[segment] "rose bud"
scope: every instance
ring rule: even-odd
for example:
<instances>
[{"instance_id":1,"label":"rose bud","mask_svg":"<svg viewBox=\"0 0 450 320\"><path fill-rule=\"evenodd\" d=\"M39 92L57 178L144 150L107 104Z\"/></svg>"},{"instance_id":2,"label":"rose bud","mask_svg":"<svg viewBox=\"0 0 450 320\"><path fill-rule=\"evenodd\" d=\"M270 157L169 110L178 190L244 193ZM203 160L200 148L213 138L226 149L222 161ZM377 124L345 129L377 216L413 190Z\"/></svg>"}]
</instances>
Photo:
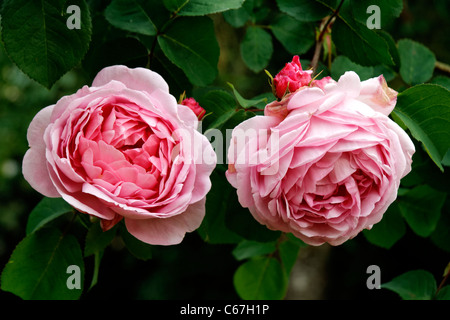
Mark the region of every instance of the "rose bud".
<instances>
[{"instance_id":1,"label":"rose bud","mask_svg":"<svg viewBox=\"0 0 450 320\"><path fill-rule=\"evenodd\" d=\"M311 78L312 70L303 71L300 61L299 56L294 56L291 62L286 64L282 70L273 78L273 86L274 86L277 98L282 99L285 94L294 92L301 87L309 85L312 79Z\"/></svg>"},{"instance_id":2,"label":"rose bud","mask_svg":"<svg viewBox=\"0 0 450 320\"><path fill-rule=\"evenodd\" d=\"M197 101L193 98L186 98L182 100L181 104L186 106L190 108L196 115L198 119L198 120L202 120L206 113L205 109L202 108Z\"/></svg>"}]
</instances>

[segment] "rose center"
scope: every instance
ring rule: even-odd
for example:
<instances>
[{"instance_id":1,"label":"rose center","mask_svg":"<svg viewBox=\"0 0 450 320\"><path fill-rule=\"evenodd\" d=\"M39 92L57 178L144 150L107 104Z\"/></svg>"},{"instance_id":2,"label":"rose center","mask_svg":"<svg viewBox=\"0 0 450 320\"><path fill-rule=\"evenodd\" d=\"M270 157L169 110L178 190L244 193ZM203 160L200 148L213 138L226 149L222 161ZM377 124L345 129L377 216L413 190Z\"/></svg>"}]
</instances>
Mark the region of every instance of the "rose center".
<instances>
[{"instance_id":1,"label":"rose center","mask_svg":"<svg viewBox=\"0 0 450 320\"><path fill-rule=\"evenodd\" d=\"M87 119L78 124L79 128L78 133L72 144L71 156L75 170L90 183L107 190L114 195L127 198L128 197L147 199L157 194L158 187L164 177L169 175L171 164L170 155L174 146L173 142L158 137L168 136L167 132L171 130L157 117L151 119L155 122L147 123L138 115L116 106L107 106L93 111Z\"/></svg>"}]
</instances>

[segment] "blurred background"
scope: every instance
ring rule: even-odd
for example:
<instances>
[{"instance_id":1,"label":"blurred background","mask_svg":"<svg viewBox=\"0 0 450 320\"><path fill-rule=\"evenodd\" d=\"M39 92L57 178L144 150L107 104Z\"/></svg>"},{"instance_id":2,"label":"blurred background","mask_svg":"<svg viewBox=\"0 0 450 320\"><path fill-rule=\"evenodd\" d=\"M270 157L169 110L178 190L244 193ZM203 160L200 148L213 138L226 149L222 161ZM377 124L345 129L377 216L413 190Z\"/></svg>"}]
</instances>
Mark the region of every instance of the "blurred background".
<instances>
[{"instance_id":1,"label":"blurred background","mask_svg":"<svg viewBox=\"0 0 450 320\"><path fill-rule=\"evenodd\" d=\"M230 245L211 245L204 243L196 233L188 234L183 244L171 247L154 247L153 258L145 262L137 260L126 251L120 243L113 243L105 252L101 265L98 285L84 295L83 299L190 299L237 299L232 280L234 272L240 263L233 258ZM386 282L406 271L423 268L434 274L439 284L445 267L450 260L449 252L439 249L426 239L420 238L408 229L407 234L390 250L382 249L368 243L363 234L339 247L322 246L302 248L299 256L299 260L292 273L287 299L398 299L397 295L387 290L367 290L366 283L368 266L374 264L381 268L381 281ZM28 215L42 197L27 184L21 173L22 158L28 148L26 134L29 123L40 109L54 103L62 96L73 93L82 86L91 83L91 78L78 69L69 72L55 84L50 91L26 77L9 59L0 45L0 269L4 267L16 245L25 235L25 228ZM434 52L438 61L450 64L450 2L446 0L405 1L403 13L392 25L381 27L391 34L396 41L407 38L420 42ZM221 51L219 66L219 76L214 85L225 88L227 82L231 82L249 97L270 91L265 74L251 72L242 61L238 48L242 33L228 25L219 14L214 19ZM273 74L277 73L293 57L274 41L275 52L268 69ZM0 291L0 299L17 299L14 295ZM313 52L308 52L300 58L311 59ZM86 273L94 261L87 260ZM449 212L449 202L444 209Z\"/></svg>"}]
</instances>

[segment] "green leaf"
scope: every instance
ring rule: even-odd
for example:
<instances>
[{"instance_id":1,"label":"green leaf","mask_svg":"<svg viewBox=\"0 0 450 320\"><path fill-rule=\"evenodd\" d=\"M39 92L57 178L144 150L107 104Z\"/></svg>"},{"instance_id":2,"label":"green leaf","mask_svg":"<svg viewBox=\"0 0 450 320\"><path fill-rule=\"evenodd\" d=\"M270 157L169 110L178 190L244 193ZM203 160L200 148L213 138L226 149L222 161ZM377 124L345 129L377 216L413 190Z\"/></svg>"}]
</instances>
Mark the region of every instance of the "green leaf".
<instances>
[{"instance_id":1,"label":"green leaf","mask_svg":"<svg viewBox=\"0 0 450 320\"><path fill-rule=\"evenodd\" d=\"M423 270L414 270L405 273L393 279L389 282L381 285L381 288L389 289L395 292L400 295L403 300L431 300L435 294L436 288L436 282L433 275L427 271Z\"/></svg>"},{"instance_id":2,"label":"green leaf","mask_svg":"<svg viewBox=\"0 0 450 320\"><path fill-rule=\"evenodd\" d=\"M222 0L218 1L204 0L164 0L164 3L169 10L176 13L181 16L201 16L221 12L232 9L237 9L241 7L245 0Z\"/></svg>"},{"instance_id":3,"label":"green leaf","mask_svg":"<svg viewBox=\"0 0 450 320\"><path fill-rule=\"evenodd\" d=\"M373 244L386 249L390 249L395 243L403 237L406 232L406 227L403 219L397 202L394 202L387 210L384 215L381 221L376 224L369 230L364 230L363 233L367 240Z\"/></svg>"},{"instance_id":4,"label":"green leaf","mask_svg":"<svg viewBox=\"0 0 450 320\"><path fill-rule=\"evenodd\" d=\"M96 251L94 254L94 266L92 274L92 278L91 283L89 287L89 291L91 289L97 284L98 280L98 275L99 275L101 259L102 259L104 251L102 250L100 251Z\"/></svg>"},{"instance_id":5,"label":"green leaf","mask_svg":"<svg viewBox=\"0 0 450 320\"><path fill-rule=\"evenodd\" d=\"M435 76L430 82L430 83L440 85L444 87L448 90L450 90L450 77L442 76Z\"/></svg>"},{"instance_id":6,"label":"green leaf","mask_svg":"<svg viewBox=\"0 0 450 320\"><path fill-rule=\"evenodd\" d=\"M229 120L231 120L238 112L242 112L242 110L238 111L234 110L231 110L224 113L223 113L208 125L208 130L206 130L205 133L205 135L208 131L209 130L214 129L216 129L221 130Z\"/></svg>"},{"instance_id":7,"label":"green leaf","mask_svg":"<svg viewBox=\"0 0 450 320\"><path fill-rule=\"evenodd\" d=\"M299 21L287 15L278 15L271 24L271 29L276 39L278 39L288 52L292 54L302 54L306 52L311 48L315 41L315 35L314 26L309 23Z\"/></svg>"},{"instance_id":8,"label":"green leaf","mask_svg":"<svg viewBox=\"0 0 450 320\"><path fill-rule=\"evenodd\" d=\"M186 76L182 69L173 64L165 55L158 46L154 51L153 58L149 67L152 70L164 76L164 80L168 83L170 89L170 93L176 97L180 96L184 92L187 94L191 91L192 85L189 80Z\"/></svg>"},{"instance_id":9,"label":"green leaf","mask_svg":"<svg viewBox=\"0 0 450 320\"><path fill-rule=\"evenodd\" d=\"M239 203L237 197L235 190L230 197L230 208L226 217L225 223L228 228L244 238L248 240L252 240L260 242L271 242L279 238L282 232L277 231L273 231L269 229L265 226L256 221L247 208L242 208Z\"/></svg>"},{"instance_id":10,"label":"green leaf","mask_svg":"<svg viewBox=\"0 0 450 320\"><path fill-rule=\"evenodd\" d=\"M380 9L380 26L382 29L387 27L395 18L398 18L403 10L403 0L351 0L350 7L351 5L352 12L355 19L362 23L366 23L368 19L373 13L371 12L367 13L367 8L372 5L377 5Z\"/></svg>"},{"instance_id":11,"label":"green leaf","mask_svg":"<svg viewBox=\"0 0 450 320\"><path fill-rule=\"evenodd\" d=\"M215 35L213 21L207 17L198 17L196 18L184 18L175 20L165 33L158 37L158 42L162 50L170 61L182 69L191 82L195 85L204 86L212 82L216 77L218 72L217 67L219 56L219 47Z\"/></svg>"},{"instance_id":12,"label":"green leaf","mask_svg":"<svg viewBox=\"0 0 450 320\"><path fill-rule=\"evenodd\" d=\"M288 237L286 240L281 242L278 249L279 250L279 254L282 264L283 269L284 269L286 274L289 275L293 267L297 261L298 256L301 246L304 246L304 242L300 241L301 244L294 240L292 240Z\"/></svg>"},{"instance_id":13,"label":"green leaf","mask_svg":"<svg viewBox=\"0 0 450 320\"><path fill-rule=\"evenodd\" d=\"M223 90L211 90L197 98L196 99L201 106L205 109L208 116L202 120L202 124L203 130L207 129L212 128L220 129L233 115L236 111L236 102L233 96L227 92ZM230 116L223 116L229 112ZM222 117L222 120L218 119Z\"/></svg>"},{"instance_id":14,"label":"green leaf","mask_svg":"<svg viewBox=\"0 0 450 320\"><path fill-rule=\"evenodd\" d=\"M84 0L74 0L69 4L78 6L80 15L80 29L69 29L66 23L72 22L75 14L71 11L67 12L69 5L66 0L45 0L39 1L17 0L5 0L0 13L1 17L2 39L8 55L20 69L30 77L49 89L59 78L78 64L87 52L91 37L91 20L88 7Z\"/></svg>"},{"instance_id":15,"label":"green leaf","mask_svg":"<svg viewBox=\"0 0 450 320\"><path fill-rule=\"evenodd\" d=\"M387 44L389 48L389 52L391 56L396 67L400 67L400 59L397 46L394 39L393 38L390 34L383 30L377 30L376 32L380 37L384 39Z\"/></svg>"},{"instance_id":16,"label":"green leaf","mask_svg":"<svg viewBox=\"0 0 450 320\"><path fill-rule=\"evenodd\" d=\"M307 0L277 0L278 8L279 6L280 11L290 15L296 19L300 21L317 21L330 14L330 10L325 6L315 1Z\"/></svg>"},{"instance_id":17,"label":"green leaf","mask_svg":"<svg viewBox=\"0 0 450 320\"><path fill-rule=\"evenodd\" d=\"M446 193L434 189L425 184L412 189L402 196L398 203L401 212L408 224L416 234L423 237L427 237L435 230L441 214L441 210L444 204L446 197Z\"/></svg>"},{"instance_id":18,"label":"green leaf","mask_svg":"<svg viewBox=\"0 0 450 320\"><path fill-rule=\"evenodd\" d=\"M219 164L223 164L227 163L226 159L229 145L227 140L230 136L231 131L229 131L242 122L254 116L255 113L241 109L234 109L222 113L218 118L213 118L215 114L213 113L206 118L210 117L215 119L211 122L207 122L205 127L208 129L203 133L208 139L211 143L216 153ZM234 98L233 101L234 104Z\"/></svg>"},{"instance_id":19,"label":"green leaf","mask_svg":"<svg viewBox=\"0 0 450 320\"><path fill-rule=\"evenodd\" d=\"M426 84L421 84L408 89L400 93L397 98L397 103L393 113L399 117L408 128L415 139L422 142L429 156L442 171L444 170L441 162L445 154L450 147L450 91L438 85Z\"/></svg>"},{"instance_id":20,"label":"green leaf","mask_svg":"<svg viewBox=\"0 0 450 320\"><path fill-rule=\"evenodd\" d=\"M354 20L350 16L339 14L338 18L333 26L333 40L337 48L338 52L347 57L354 62L363 66L373 66L381 64L392 65L394 63L390 54L388 45L384 39L373 30L368 29L364 24Z\"/></svg>"},{"instance_id":21,"label":"green leaf","mask_svg":"<svg viewBox=\"0 0 450 320\"><path fill-rule=\"evenodd\" d=\"M214 119L218 118L221 114L223 114L229 111L236 111L236 102L233 96L229 92L222 90L213 89L207 92L196 98L199 103L208 113L212 113L210 117Z\"/></svg>"},{"instance_id":22,"label":"green leaf","mask_svg":"<svg viewBox=\"0 0 450 320\"><path fill-rule=\"evenodd\" d=\"M448 285L439 290L439 291L436 297L437 300L450 300L450 285Z\"/></svg>"},{"instance_id":23,"label":"green leaf","mask_svg":"<svg viewBox=\"0 0 450 320\"><path fill-rule=\"evenodd\" d=\"M344 56L337 56L334 60L330 70L332 78L337 81L344 73L348 71L352 71L356 72L362 81L366 80L374 76L374 71L373 67L369 66L362 66L353 62L348 58Z\"/></svg>"},{"instance_id":24,"label":"green leaf","mask_svg":"<svg viewBox=\"0 0 450 320\"><path fill-rule=\"evenodd\" d=\"M145 261L151 259L153 250L151 245L143 242L131 235L123 224L121 224L119 230L123 241L129 252L135 257L141 260Z\"/></svg>"},{"instance_id":25,"label":"green leaf","mask_svg":"<svg viewBox=\"0 0 450 320\"><path fill-rule=\"evenodd\" d=\"M239 105L245 109L247 109L255 106L262 102L266 103L267 102L267 98L264 97L260 99L246 99L241 96L241 95L235 88L232 83L228 83L228 84L231 88L236 99L239 104Z\"/></svg>"},{"instance_id":26,"label":"green leaf","mask_svg":"<svg viewBox=\"0 0 450 320\"><path fill-rule=\"evenodd\" d=\"M223 12L223 16L226 22L228 23L235 28L239 28L244 26L248 20L252 19L253 3L254 2L246 0L244 3L241 8L230 10Z\"/></svg>"},{"instance_id":27,"label":"green leaf","mask_svg":"<svg viewBox=\"0 0 450 320\"><path fill-rule=\"evenodd\" d=\"M243 240L245 241L240 242L232 252L232 253L236 260L241 261L252 257L265 255L274 252L276 249L276 242L260 242L248 240Z\"/></svg>"},{"instance_id":28,"label":"green leaf","mask_svg":"<svg viewBox=\"0 0 450 320\"><path fill-rule=\"evenodd\" d=\"M230 196L235 192L226 179L223 173L219 174L216 169L211 175L212 187L206 198L206 213L201 225L197 231L206 242L214 244L237 243L241 241L243 237L241 237L227 227L225 223L225 217L230 209Z\"/></svg>"},{"instance_id":29,"label":"green leaf","mask_svg":"<svg viewBox=\"0 0 450 320\"><path fill-rule=\"evenodd\" d=\"M65 201L61 198L48 198L46 197L41 200L31 212L28 218L26 229L26 234L28 235L44 226L44 225L66 213L73 211L73 208Z\"/></svg>"},{"instance_id":30,"label":"green leaf","mask_svg":"<svg viewBox=\"0 0 450 320\"><path fill-rule=\"evenodd\" d=\"M392 68L385 65L379 64L381 65L374 66L373 69L373 75L376 76L383 75L383 76L388 83L394 79L395 79L396 75L396 73Z\"/></svg>"},{"instance_id":31,"label":"green leaf","mask_svg":"<svg viewBox=\"0 0 450 320\"><path fill-rule=\"evenodd\" d=\"M233 278L235 289L240 297L245 300L280 300L285 296L288 283L288 279L283 269L280 264L275 258L270 257L254 258L246 262L239 267L235 273Z\"/></svg>"},{"instance_id":32,"label":"green leaf","mask_svg":"<svg viewBox=\"0 0 450 320\"><path fill-rule=\"evenodd\" d=\"M20 242L13 252L2 273L1 282L1 289L5 291L11 292L25 300L65 300L78 299L83 291L84 264L81 249L75 237L69 234L63 234L58 230L54 228L45 228L30 234ZM81 273L81 289L69 289L67 282L71 274L66 272L70 265L79 266Z\"/></svg>"},{"instance_id":33,"label":"green leaf","mask_svg":"<svg viewBox=\"0 0 450 320\"><path fill-rule=\"evenodd\" d=\"M83 62L84 69L93 77L102 69L105 67L113 65L125 65L131 68L145 66L148 60L148 50L140 41L134 38L127 38L120 38L108 41L97 45L90 50Z\"/></svg>"},{"instance_id":34,"label":"green leaf","mask_svg":"<svg viewBox=\"0 0 450 320\"><path fill-rule=\"evenodd\" d=\"M99 223L93 223L90 227L87 233L86 238L84 252L84 257L87 257L96 253L101 252L110 244L114 237L116 233L116 226L107 231L103 231Z\"/></svg>"},{"instance_id":35,"label":"green leaf","mask_svg":"<svg viewBox=\"0 0 450 320\"><path fill-rule=\"evenodd\" d=\"M441 160L442 165L446 166L450 166L450 147L444 155L442 161Z\"/></svg>"},{"instance_id":36,"label":"green leaf","mask_svg":"<svg viewBox=\"0 0 450 320\"><path fill-rule=\"evenodd\" d=\"M407 39L398 41L398 49L400 60L400 74L403 80L410 85L414 85L426 82L432 77L436 61L434 53L420 43Z\"/></svg>"},{"instance_id":37,"label":"green leaf","mask_svg":"<svg viewBox=\"0 0 450 320\"><path fill-rule=\"evenodd\" d=\"M156 35L157 30L149 15L153 7L151 2L144 0L113 0L105 11L105 18L115 27L128 31L151 36Z\"/></svg>"},{"instance_id":38,"label":"green leaf","mask_svg":"<svg viewBox=\"0 0 450 320\"><path fill-rule=\"evenodd\" d=\"M450 253L450 202L448 201L443 205L445 206L435 229L430 238L435 245L443 250Z\"/></svg>"},{"instance_id":39,"label":"green leaf","mask_svg":"<svg viewBox=\"0 0 450 320\"><path fill-rule=\"evenodd\" d=\"M255 26L251 26L247 28L244 38L241 43L240 48L241 55L246 65L254 72L258 72L264 69L268 64L270 60L273 53L273 48L272 37L267 31Z\"/></svg>"}]
</instances>

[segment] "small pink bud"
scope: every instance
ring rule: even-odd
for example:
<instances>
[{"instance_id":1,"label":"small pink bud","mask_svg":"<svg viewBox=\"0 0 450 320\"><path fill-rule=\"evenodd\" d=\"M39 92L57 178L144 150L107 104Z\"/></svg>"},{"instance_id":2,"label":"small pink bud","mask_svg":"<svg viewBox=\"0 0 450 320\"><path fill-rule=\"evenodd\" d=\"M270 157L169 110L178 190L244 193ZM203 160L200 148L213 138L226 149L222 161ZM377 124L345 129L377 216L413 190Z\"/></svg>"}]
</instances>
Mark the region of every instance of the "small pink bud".
<instances>
[{"instance_id":1,"label":"small pink bud","mask_svg":"<svg viewBox=\"0 0 450 320\"><path fill-rule=\"evenodd\" d=\"M300 61L299 56L293 56L292 62L286 64L284 68L277 74L273 80L273 85L275 86L276 96L281 100L286 93L292 93L301 87L306 86L311 82L311 78L312 70L303 71Z\"/></svg>"},{"instance_id":2,"label":"small pink bud","mask_svg":"<svg viewBox=\"0 0 450 320\"><path fill-rule=\"evenodd\" d=\"M194 98L186 98L180 103L190 108L196 115L199 120L200 120L204 117L206 112L199 104Z\"/></svg>"}]
</instances>

